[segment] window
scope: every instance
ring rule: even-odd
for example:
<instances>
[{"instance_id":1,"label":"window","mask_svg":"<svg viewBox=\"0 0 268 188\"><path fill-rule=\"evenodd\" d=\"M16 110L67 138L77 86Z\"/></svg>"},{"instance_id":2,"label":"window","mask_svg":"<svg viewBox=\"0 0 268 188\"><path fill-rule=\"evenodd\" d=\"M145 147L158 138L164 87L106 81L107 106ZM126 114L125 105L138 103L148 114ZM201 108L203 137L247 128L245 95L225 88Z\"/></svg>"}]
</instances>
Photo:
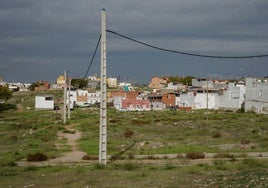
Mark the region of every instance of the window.
<instances>
[{"instance_id":1,"label":"window","mask_svg":"<svg viewBox=\"0 0 268 188\"><path fill-rule=\"evenodd\" d=\"M45 97L45 100L48 101L52 101L53 99L53 97Z\"/></svg>"}]
</instances>

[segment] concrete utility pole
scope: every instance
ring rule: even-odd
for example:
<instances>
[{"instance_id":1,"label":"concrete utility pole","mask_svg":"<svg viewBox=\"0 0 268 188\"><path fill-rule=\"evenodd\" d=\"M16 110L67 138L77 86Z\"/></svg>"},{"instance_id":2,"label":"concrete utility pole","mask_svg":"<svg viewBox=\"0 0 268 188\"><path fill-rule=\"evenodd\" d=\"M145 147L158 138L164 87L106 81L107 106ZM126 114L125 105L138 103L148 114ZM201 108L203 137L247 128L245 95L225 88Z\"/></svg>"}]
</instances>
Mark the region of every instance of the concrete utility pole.
<instances>
[{"instance_id":1,"label":"concrete utility pole","mask_svg":"<svg viewBox=\"0 0 268 188\"><path fill-rule=\"evenodd\" d=\"M66 124L66 102L67 88L67 74L65 69L64 74L64 97L63 112L63 124Z\"/></svg>"},{"instance_id":2,"label":"concrete utility pole","mask_svg":"<svg viewBox=\"0 0 268 188\"><path fill-rule=\"evenodd\" d=\"M70 98L71 84L71 80L69 77L68 84L69 85L68 92L68 120L70 120L71 116L70 118L70 113L71 103Z\"/></svg>"},{"instance_id":3,"label":"concrete utility pole","mask_svg":"<svg viewBox=\"0 0 268 188\"><path fill-rule=\"evenodd\" d=\"M106 10L102 8L101 25L101 92L100 111L100 118L99 137L99 164L103 164L106 165L107 163L107 103L106 84L106 35Z\"/></svg>"}]
</instances>

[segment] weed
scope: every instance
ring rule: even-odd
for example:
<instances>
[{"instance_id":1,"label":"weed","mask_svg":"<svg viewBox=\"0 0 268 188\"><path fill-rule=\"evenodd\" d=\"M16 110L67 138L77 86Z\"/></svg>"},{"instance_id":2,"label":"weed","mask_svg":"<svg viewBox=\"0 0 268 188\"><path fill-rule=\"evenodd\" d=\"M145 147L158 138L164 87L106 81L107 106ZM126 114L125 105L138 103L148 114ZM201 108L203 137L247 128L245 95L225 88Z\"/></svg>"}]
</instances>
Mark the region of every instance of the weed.
<instances>
[{"instance_id":1,"label":"weed","mask_svg":"<svg viewBox=\"0 0 268 188\"><path fill-rule=\"evenodd\" d=\"M221 138L221 133L219 132L214 132L212 136L212 138Z\"/></svg>"},{"instance_id":2,"label":"weed","mask_svg":"<svg viewBox=\"0 0 268 188\"><path fill-rule=\"evenodd\" d=\"M246 168L264 168L267 166L259 160L251 158L245 158L247 159L243 159L241 162L240 168L243 168L241 169Z\"/></svg>"},{"instance_id":3,"label":"weed","mask_svg":"<svg viewBox=\"0 0 268 188\"><path fill-rule=\"evenodd\" d=\"M104 164L100 164L98 163L94 165L94 169L98 170L102 170L105 169L106 166Z\"/></svg>"},{"instance_id":4,"label":"weed","mask_svg":"<svg viewBox=\"0 0 268 188\"><path fill-rule=\"evenodd\" d=\"M177 167L171 164L166 164L164 168L164 170L171 170L176 168Z\"/></svg>"},{"instance_id":5,"label":"weed","mask_svg":"<svg viewBox=\"0 0 268 188\"><path fill-rule=\"evenodd\" d=\"M125 138L131 138L134 134L134 132L130 130L127 130L124 134Z\"/></svg>"},{"instance_id":6,"label":"weed","mask_svg":"<svg viewBox=\"0 0 268 188\"><path fill-rule=\"evenodd\" d=\"M48 158L45 154L41 153L35 153L37 154L28 155L27 157L27 161L32 162L42 161L46 161Z\"/></svg>"},{"instance_id":7,"label":"weed","mask_svg":"<svg viewBox=\"0 0 268 188\"><path fill-rule=\"evenodd\" d=\"M234 158L235 157L234 154L226 153L218 153L214 155L214 158Z\"/></svg>"},{"instance_id":8,"label":"weed","mask_svg":"<svg viewBox=\"0 0 268 188\"><path fill-rule=\"evenodd\" d=\"M126 163L123 165L123 169L129 171L134 170L138 168L138 165L133 163Z\"/></svg>"},{"instance_id":9,"label":"weed","mask_svg":"<svg viewBox=\"0 0 268 188\"><path fill-rule=\"evenodd\" d=\"M87 155L89 154L85 155L82 157L82 160L98 160L98 156L92 155Z\"/></svg>"},{"instance_id":10,"label":"weed","mask_svg":"<svg viewBox=\"0 0 268 188\"><path fill-rule=\"evenodd\" d=\"M225 165L225 161L223 160L214 160L213 162L216 167L217 170L227 170L227 167Z\"/></svg>"},{"instance_id":11,"label":"weed","mask_svg":"<svg viewBox=\"0 0 268 188\"><path fill-rule=\"evenodd\" d=\"M201 159L205 158L205 154L201 152L190 152L186 153L186 158L189 159Z\"/></svg>"}]
</instances>

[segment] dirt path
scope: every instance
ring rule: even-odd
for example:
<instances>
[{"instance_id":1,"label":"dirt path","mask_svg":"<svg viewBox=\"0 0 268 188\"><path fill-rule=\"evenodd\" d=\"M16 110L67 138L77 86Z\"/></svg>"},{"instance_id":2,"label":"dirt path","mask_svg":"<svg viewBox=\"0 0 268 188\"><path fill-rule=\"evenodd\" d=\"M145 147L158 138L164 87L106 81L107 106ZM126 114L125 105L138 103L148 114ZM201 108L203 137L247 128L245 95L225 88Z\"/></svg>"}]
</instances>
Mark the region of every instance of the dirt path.
<instances>
[{"instance_id":1,"label":"dirt path","mask_svg":"<svg viewBox=\"0 0 268 188\"><path fill-rule=\"evenodd\" d=\"M72 162L81 162L84 155L86 155L86 153L79 150L77 143L77 141L81 138L82 134L80 131L76 130L71 126L67 126L65 127L68 131L66 133L62 132L58 132L58 139L66 139L67 141L67 145L71 146L71 150L73 151L67 152L62 154L62 156L54 159L48 160L51 162L61 162L65 163ZM59 147L62 145L58 144L57 147Z\"/></svg>"},{"instance_id":2,"label":"dirt path","mask_svg":"<svg viewBox=\"0 0 268 188\"><path fill-rule=\"evenodd\" d=\"M88 161L82 160L82 157L87 154L86 153L81 151L78 147L77 142L82 136L81 132L73 128L73 126L66 126L67 131L64 132L60 131L57 133L59 141L64 139L68 142L62 144L60 143L56 144L56 147L60 148L66 146L66 145L71 146L71 151L69 152L62 153L62 155L61 156L47 161L31 162L25 161L27 160L22 161L18 161L17 164L19 166L43 166L52 165L65 164L80 163L84 163Z\"/></svg>"}]
</instances>

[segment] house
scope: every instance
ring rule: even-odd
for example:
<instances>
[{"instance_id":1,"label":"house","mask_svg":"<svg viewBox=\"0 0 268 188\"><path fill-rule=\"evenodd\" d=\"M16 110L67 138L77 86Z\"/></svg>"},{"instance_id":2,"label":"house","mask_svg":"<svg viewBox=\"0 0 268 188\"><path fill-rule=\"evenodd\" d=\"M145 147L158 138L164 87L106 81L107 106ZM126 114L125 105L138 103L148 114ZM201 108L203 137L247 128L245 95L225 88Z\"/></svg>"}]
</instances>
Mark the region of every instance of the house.
<instances>
[{"instance_id":1,"label":"house","mask_svg":"<svg viewBox=\"0 0 268 188\"><path fill-rule=\"evenodd\" d=\"M246 78L246 90L245 107L245 111L253 111L257 113L261 113L268 114L268 79L262 79Z\"/></svg>"},{"instance_id":2,"label":"house","mask_svg":"<svg viewBox=\"0 0 268 188\"><path fill-rule=\"evenodd\" d=\"M149 111L151 110L150 101L145 99L145 100L129 99L122 99L122 109L125 109L129 111Z\"/></svg>"},{"instance_id":3,"label":"house","mask_svg":"<svg viewBox=\"0 0 268 188\"><path fill-rule=\"evenodd\" d=\"M35 99L35 109L38 110L53 110L54 108L54 99L53 95L43 95L41 96L36 96Z\"/></svg>"},{"instance_id":4,"label":"house","mask_svg":"<svg viewBox=\"0 0 268 188\"><path fill-rule=\"evenodd\" d=\"M173 107L177 105L177 101L179 96L179 94L174 92L170 92L166 93L153 93L149 95L148 96L148 100L150 100L152 107L153 111L155 109L157 110Z\"/></svg>"},{"instance_id":5,"label":"house","mask_svg":"<svg viewBox=\"0 0 268 188\"><path fill-rule=\"evenodd\" d=\"M165 104L166 108L169 108L173 106L173 107L176 106L176 93L172 92L168 93L164 93L162 96L162 100L161 101Z\"/></svg>"},{"instance_id":6,"label":"house","mask_svg":"<svg viewBox=\"0 0 268 188\"><path fill-rule=\"evenodd\" d=\"M133 85L132 87L131 83L125 82L119 82L119 86L118 84L119 88L122 88L125 92L132 91L134 90Z\"/></svg>"},{"instance_id":7,"label":"house","mask_svg":"<svg viewBox=\"0 0 268 188\"><path fill-rule=\"evenodd\" d=\"M204 89L223 89L227 88L228 82L229 81L222 80L224 81L218 80L213 80L201 79L197 79L193 78L192 81L192 86L195 87L202 87Z\"/></svg>"},{"instance_id":8,"label":"house","mask_svg":"<svg viewBox=\"0 0 268 188\"><path fill-rule=\"evenodd\" d=\"M155 89L162 89L166 87L167 83L168 77L162 77L154 76L151 80L151 81L148 86L149 87Z\"/></svg>"},{"instance_id":9,"label":"house","mask_svg":"<svg viewBox=\"0 0 268 188\"><path fill-rule=\"evenodd\" d=\"M237 110L242 108L243 106L244 108L245 98L246 88L244 82L239 82L237 83L229 83L227 89L220 92L219 93L219 109Z\"/></svg>"},{"instance_id":10,"label":"house","mask_svg":"<svg viewBox=\"0 0 268 188\"><path fill-rule=\"evenodd\" d=\"M101 95L101 91L97 91L95 92L88 92L87 97L88 95L87 102L92 105L95 104L100 103Z\"/></svg>"},{"instance_id":11,"label":"house","mask_svg":"<svg viewBox=\"0 0 268 188\"><path fill-rule=\"evenodd\" d=\"M77 90L76 100L76 104L79 106L88 106L88 91L86 90L79 90L81 89Z\"/></svg>"},{"instance_id":12,"label":"house","mask_svg":"<svg viewBox=\"0 0 268 188\"><path fill-rule=\"evenodd\" d=\"M218 103L219 97L218 92L217 92L213 90L207 91L200 88L201 89L197 89L188 91L188 93L184 93L180 94L180 98L179 107L181 108L189 107L193 109L207 109L205 108L212 109L217 109L219 108Z\"/></svg>"},{"instance_id":13,"label":"house","mask_svg":"<svg viewBox=\"0 0 268 188\"><path fill-rule=\"evenodd\" d=\"M100 80L88 80L88 88L91 89L99 89L100 87Z\"/></svg>"},{"instance_id":14,"label":"house","mask_svg":"<svg viewBox=\"0 0 268 188\"><path fill-rule=\"evenodd\" d=\"M116 88L117 86L117 78L107 78L107 86L111 88Z\"/></svg>"},{"instance_id":15,"label":"house","mask_svg":"<svg viewBox=\"0 0 268 188\"><path fill-rule=\"evenodd\" d=\"M168 86L164 89L169 90L178 91L178 90L182 91L186 91L187 90L187 86L177 82L170 82L166 85Z\"/></svg>"},{"instance_id":16,"label":"house","mask_svg":"<svg viewBox=\"0 0 268 188\"><path fill-rule=\"evenodd\" d=\"M35 91L44 91L49 89L50 87L50 86L49 82L45 81L39 81L40 85L40 86L35 87L34 90Z\"/></svg>"},{"instance_id":17,"label":"house","mask_svg":"<svg viewBox=\"0 0 268 188\"><path fill-rule=\"evenodd\" d=\"M89 106L100 102L100 99L101 91L91 92L86 91L88 90L76 90L74 91L67 91L67 96L71 95L70 96L70 101L71 105L75 105L75 104L79 106ZM67 99L67 104L68 102L68 97Z\"/></svg>"},{"instance_id":18,"label":"house","mask_svg":"<svg viewBox=\"0 0 268 188\"><path fill-rule=\"evenodd\" d=\"M162 102L156 101L152 101L151 104L151 110L162 110L166 108L166 105Z\"/></svg>"},{"instance_id":19,"label":"house","mask_svg":"<svg viewBox=\"0 0 268 188\"><path fill-rule=\"evenodd\" d=\"M64 75L60 75L60 77L59 75L56 82L59 87L63 87L65 83L65 80Z\"/></svg>"},{"instance_id":20,"label":"house","mask_svg":"<svg viewBox=\"0 0 268 188\"><path fill-rule=\"evenodd\" d=\"M131 99L135 100L144 99L139 96L140 93L136 91L127 91L129 92L121 91L114 91L116 92L111 92L109 95L112 100L114 107L118 110L123 108L122 105L122 100L127 99Z\"/></svg>"}]
</instances>

